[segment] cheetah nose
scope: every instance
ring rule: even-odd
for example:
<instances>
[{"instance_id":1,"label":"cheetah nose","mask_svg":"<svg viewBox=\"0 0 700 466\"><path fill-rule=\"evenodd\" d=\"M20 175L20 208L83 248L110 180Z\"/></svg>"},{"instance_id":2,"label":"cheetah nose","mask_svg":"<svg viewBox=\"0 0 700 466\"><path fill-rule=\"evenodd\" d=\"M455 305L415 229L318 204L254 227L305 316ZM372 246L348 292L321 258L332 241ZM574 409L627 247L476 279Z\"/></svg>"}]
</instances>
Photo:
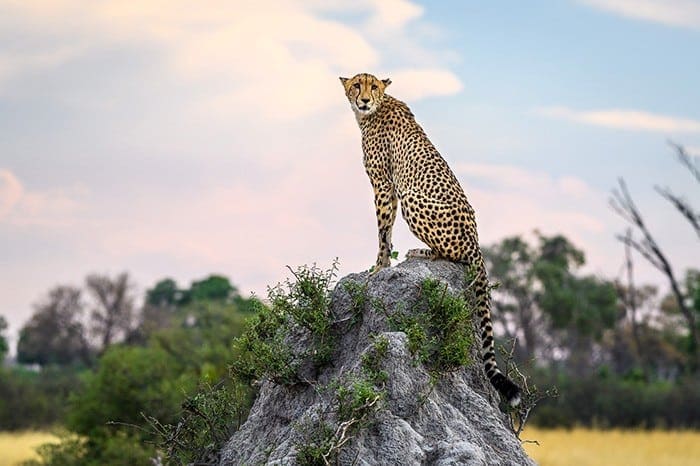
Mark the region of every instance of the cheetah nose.
<instances>
[{"instance_id":1,"label":"cheetah nose","mask_svg":"<svg viewBox=\"0 0 700 466\"><path fill-rule=\"evenodd\" d=\"M361 101L366 104L369 103L370 99L368 98L362 98Z\"/></svg>"}]
</instances>

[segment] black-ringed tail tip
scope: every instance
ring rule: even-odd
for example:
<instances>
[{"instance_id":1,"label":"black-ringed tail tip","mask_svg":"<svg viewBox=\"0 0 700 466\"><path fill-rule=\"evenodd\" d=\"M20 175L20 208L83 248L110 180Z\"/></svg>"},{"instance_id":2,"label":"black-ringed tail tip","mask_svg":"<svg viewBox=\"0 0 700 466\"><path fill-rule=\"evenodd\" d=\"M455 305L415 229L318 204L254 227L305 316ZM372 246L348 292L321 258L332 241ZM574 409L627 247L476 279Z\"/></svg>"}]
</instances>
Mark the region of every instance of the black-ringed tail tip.
<instances>
[{"instance_id":1,"label":"black-ringed tail tip","mask_svg":"<svg viewBox=\"0 0 700 466\"><path fill-rule=\"evenodd\" d=\"M517 407L521 401L521 390L518 386L499 371L492 376L490 380L491 383L505 401L512 407Z\"/></svg>"}]
</instances>

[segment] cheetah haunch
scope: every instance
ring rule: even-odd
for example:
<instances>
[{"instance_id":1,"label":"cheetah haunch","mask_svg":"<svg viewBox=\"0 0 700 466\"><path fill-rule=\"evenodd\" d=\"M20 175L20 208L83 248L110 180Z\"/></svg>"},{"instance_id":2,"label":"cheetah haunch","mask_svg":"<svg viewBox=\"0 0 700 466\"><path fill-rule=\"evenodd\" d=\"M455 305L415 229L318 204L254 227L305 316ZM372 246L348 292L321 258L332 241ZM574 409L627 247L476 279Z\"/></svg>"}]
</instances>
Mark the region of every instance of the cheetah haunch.
<instances>
[{"instance_id":1,"label":"cheetah haunch","mask_svg":"<svg viewBox=\"0 0 700 466\"><path fill-rule=\"evenodd\" d=\"M363 162L373 188L378 226L379 249L374 272L389 266L392 247L391 236L398 203L411 232L431 249L409 250L408 257L443 258L456 262L471 264L477 269L475 287L482 342L485 372L491 383L510 405L517 406L520 401L520 389L498 369L495 357L492 323L490 313L490 295L488 279L478 240L474 211L457 179L443 158L432 144L406 104L385 93L385 89L392 83L389 79L381 80L370 74L359 74L351 78L340 78L362 133Z\"/></svg>"}]
</instances>

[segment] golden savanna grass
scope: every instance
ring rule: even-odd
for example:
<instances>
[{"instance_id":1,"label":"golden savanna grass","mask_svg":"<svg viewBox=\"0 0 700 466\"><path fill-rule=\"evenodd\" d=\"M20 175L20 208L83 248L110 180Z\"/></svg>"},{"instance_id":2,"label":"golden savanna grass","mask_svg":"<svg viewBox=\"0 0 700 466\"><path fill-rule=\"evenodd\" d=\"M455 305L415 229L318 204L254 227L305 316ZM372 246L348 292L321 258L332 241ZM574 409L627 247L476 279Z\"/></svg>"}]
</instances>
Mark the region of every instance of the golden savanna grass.
<instances>
[{"instance_id":1,"label":"golden savanna grass","mask_svg":"<svg viewBox=\"0 0 700 466\"><path fill-rule=\"evenodd\" d=\"M49 433L43 432L20 432L16 433L0 432L0 466L10 466L26 460L37 458L35 452L35 448L45 443L58 441L57 437Z\"/></svg>"},{"instance_id":2,"label":"golden savanna grass","mask_svg":"<svg viewBox=\"0 0 700 466\"><path fill-rule=\"evenodd\" d=\"M543 430L530 428L522 434L523 439L539 440L539 445L525 443L525 448L529 455L542 466L700 466L700 431L636 431L574 429L569 431L565 430ZM36 446L46 442L57 441L56 437L48 433L36 432L0 433L0 466L9 466L28 459L35 458L34 450Z\"/></svg>"},{"instance_id":3,"label":"golden savanna grass","mask_svg":"<svg viewBox=\"0 0 700 466\"><path fill-rule=\"evenodd\" d=\"M525 450L541 466L700 466L700 431L654 431L632 430L593 430L587 429L559 430L544 430L529 428L520 437L539 441L540 445L524 443Z\"/></svg>"}]
</instances>

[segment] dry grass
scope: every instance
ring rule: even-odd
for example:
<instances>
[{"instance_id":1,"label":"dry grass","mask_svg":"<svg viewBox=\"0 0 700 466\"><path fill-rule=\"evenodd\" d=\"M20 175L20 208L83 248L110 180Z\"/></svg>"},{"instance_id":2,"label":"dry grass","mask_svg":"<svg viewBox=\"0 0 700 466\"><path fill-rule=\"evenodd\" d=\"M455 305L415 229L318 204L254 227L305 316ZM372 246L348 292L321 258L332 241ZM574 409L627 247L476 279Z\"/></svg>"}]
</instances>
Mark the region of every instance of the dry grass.
<instances>
[{"instance_id":1,"label":"dry grass","mask_svg":"<svg viewBox=\"0 0 700 466\"><path fill-rule=\"evenodd\" d=\"M520 436L524 439L538 440L541 445L529 444L524 445L527 452L540 466L669 466L700 466L700 431L673 431L611 430L607 431L586 429L560 430L543 430L529 428Z\"/></svg>"},{"instance_id":2,"label":"dry grass","mask_svg":"<svg viewBox=\"0 0 700 466\"><path fill-rule=\"evenodd\" d=\"M22 432L16 433L0 432L0 466L14 466L19 462L31 459L36 458L35 448L41 444L59 440L54 435L44 432Z\"/></svg>"},{"instance_id":3,"label":"dry grass","mask_svg":"<svg viewBox=\"0 0 700 466\"><path fill-rule=\"evenodd\" d=\"M562 430L544 430L529 428L522 435L523 439L539 440L540 445L526 443L524 446L529 455L541 466L657 466L700 466L700 431L630 431L612 430L608 431L584 429ZM0 466L13 466L17 463L35 457L34 451L35 447L46 442L57 441L57 437L49 433L41 432L6 433L0 431Z\"/></svg>"}]
</instances>

